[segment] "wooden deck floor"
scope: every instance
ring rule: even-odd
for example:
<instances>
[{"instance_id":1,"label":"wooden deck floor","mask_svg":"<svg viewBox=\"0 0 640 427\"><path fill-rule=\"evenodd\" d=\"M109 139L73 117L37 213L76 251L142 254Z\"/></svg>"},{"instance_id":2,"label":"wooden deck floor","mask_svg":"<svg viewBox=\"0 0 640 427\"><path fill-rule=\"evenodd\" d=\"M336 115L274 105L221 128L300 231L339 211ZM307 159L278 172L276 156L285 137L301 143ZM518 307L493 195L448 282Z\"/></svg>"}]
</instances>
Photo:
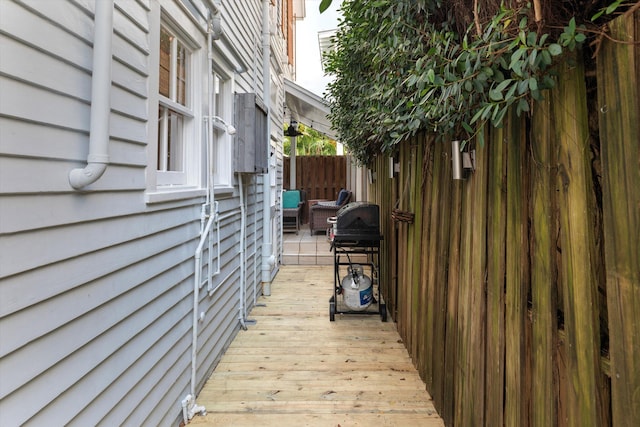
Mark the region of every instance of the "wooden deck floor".
<instances>
[{"instance_id":1,"label":"wooden deck floor","mask_svg":"<svg viewBox=\"0 0 640 427\"><path fill-rule=\"evenodd\" d=\"M249 317L258 323L249 326L247 331L240 331L197 399L198 404L206 407L208 415L195 417L190 424L213 426L343 426L444 426L398 335L394 322L381 323L380 316L336 315L335 323L329 321L329 299L333 291L333 266L286 266L281 269L271 287L271 297L261 297Z\"/></svg>"}]
</instances>

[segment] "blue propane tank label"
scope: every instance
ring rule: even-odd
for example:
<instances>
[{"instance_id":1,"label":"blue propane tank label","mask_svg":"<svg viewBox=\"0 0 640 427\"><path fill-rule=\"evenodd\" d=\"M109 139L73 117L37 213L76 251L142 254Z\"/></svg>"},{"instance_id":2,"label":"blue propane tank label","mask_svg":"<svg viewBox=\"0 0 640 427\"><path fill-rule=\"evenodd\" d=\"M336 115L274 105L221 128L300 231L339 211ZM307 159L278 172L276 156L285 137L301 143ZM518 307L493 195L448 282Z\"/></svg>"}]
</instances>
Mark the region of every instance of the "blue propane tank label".
<instances>
[{"instance_id":1,"label":"blue propane tank label","mask_svg":"<svg viewBox=\"0 0 640 427\"><path fill-rule=\"evenodd\" d=\"M365 307L369 305L372 301L373 296L372 293L372 287L368 288L360 291L360 305Z\"/></svg>"}]
</instances>

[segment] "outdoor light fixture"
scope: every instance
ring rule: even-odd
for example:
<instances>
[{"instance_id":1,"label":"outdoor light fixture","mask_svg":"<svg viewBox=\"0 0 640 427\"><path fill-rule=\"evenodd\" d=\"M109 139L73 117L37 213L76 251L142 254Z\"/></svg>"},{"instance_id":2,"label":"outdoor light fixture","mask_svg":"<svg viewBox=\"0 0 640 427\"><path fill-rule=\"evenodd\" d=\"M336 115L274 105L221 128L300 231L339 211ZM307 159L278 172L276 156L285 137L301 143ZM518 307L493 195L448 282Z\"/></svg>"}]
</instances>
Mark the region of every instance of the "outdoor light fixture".
<instances>
[{"instance_id":1,"label":"outdoor light fixture","mask_svg":"<svg viewBox=\"0 0 640 427\"><path fill-rule=\"evenodd\" d=\"M290 124L287 129L284 133L285 136L294 137L300 136L304 134L298 131L298 122L294 120L291 120Z\"/></svg>"},{"instance_id":2,"label":"outdoor light fixture","mask_svg":"<svg viewBox=\"0 0 640 427\"><path fill-rule=\"evenodd\" d=\"M461 152L460 147L460 141L455 139L452 143L452 174L454 180L464 180L469 174L475 170L475 150Z\"/></svg>"},{"instance_id":3,"label":"outdoor light fixture","mask_svg":"<svg viewBox=\"0 0 640 427\"><path fill-rule=\"evenodd\" d=\"M236 128L232 125L228 124L225 120L218 116L211 116L210 118L223 124L225 128L225 131L230 135L234 135L236 132Z\"/></svg>"},{"instance_id":4,"label":"outdoor light fixture","mask_svg":"<svg viewBox=\"0 0 640 427\"><path fill-rule=\"evenodd\" d=\"M400 169L399 160L394 158L395 157L389 157L388 162L389 160L389 179L393 179L395 175L399 173Z\"/></svg>"},{"instance_id":5,"label":"outdoor light fixture","mask_svg":"<svg viewBox=\"0 0 640 427\"><path fill-rule=\"evenodd\" d=\"M454 180L463 180L462 169L462 164L460 148L460 141L456 140L452 140L452 174Z\"/></svg>"},{"instance_id":6,"label":"outdoor light fixture","mask_svg":"<svg viewBox=\"0 0 640 427\"><path fill-rule=\"evenodd\" d=\"M292 118L288 127L285 131L284 135L292 138L291 142L290 151L290 173L289 182L290 188L296 188L296 176L297 172L296 167L296 152L297 148L296 137L304 134L298 131L298 122Z\"/></svg>"}]
</instances>

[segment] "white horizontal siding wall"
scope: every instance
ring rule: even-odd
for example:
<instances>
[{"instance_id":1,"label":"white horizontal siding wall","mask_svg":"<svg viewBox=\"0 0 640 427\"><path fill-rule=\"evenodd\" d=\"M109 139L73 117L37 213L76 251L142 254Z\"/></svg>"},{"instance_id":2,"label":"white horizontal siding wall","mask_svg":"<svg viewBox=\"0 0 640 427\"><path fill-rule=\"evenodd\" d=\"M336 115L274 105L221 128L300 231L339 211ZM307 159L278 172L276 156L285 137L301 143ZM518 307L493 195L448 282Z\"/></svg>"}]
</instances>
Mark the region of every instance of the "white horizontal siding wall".
<instances>
[{"instance_id":1,"label":"white horizontal siding wall","mask_svg":"<svg viewBox=\"0 0 640 427\"><path fill-rule=\"evenodd\" d=\"M89 144L94 0L0 0L0 243L0 425L173 425L180 416L180 402L190 389L194 252L200 238L200 213L204 197L167 198L161 203L146 203L147 169L155 166L155 159L149 158L155 103L157 64L152 64L152 33L161 5L179 13L194 27L207 28L199 13L206 10L202 1L115 0L114 19L109 155L111 160L103 177L83 191L72 191L67 179L70 170L85 165ZM214 279L215 292L200 291L199 309L205 316L198 326L198 389L202 385L240 326L240 278L245 277L245 309L248 313L260 290L262 230L262 176L244 176L245 240L241 241L240 189L236 187L215 195L220 208L220 272ZM261 1L224 1L225 31L249 68L236 76L236 90L262 93L260 45ZM206 34L202 31L191 35L202 44L198 54L206 61ZM197 110L197 121L206 112ZM245 265L239 264L244 250Z\"/></svg>"},{"instance_id":2,"label":"white horizontal siding wall","mask_svg":"<svg viewBox=\"0 0 640 427\"><path fill-rule=\"evenodd\" d=\"M264 102L270 106L270 146L273 156L270 160L268 177L259 176L259 191L262 191L262 179L270 179L270 195L271 225L274 229L266 231L276 236L272 243L278 258L282 251L281 214L281 200L283 160L282 154L283 148L283 122L288 121L284 109L284 78L291 78L291 70L288 64L282 34L276 24L275 8L271 5L269 31L270 55L268 59L270 66L270 79L265 82L263 68L265 57L263 50L263 0L222 0L224 10L223 23L227 28L235 28L228 35L242 57L251 58L247 71L241 75L237 84L239 92L254 92ZM264 100L264 84L270 85L270 100ZM270 274L275 274L280 263L277 259Z\"/></svg>"}]
</instances>

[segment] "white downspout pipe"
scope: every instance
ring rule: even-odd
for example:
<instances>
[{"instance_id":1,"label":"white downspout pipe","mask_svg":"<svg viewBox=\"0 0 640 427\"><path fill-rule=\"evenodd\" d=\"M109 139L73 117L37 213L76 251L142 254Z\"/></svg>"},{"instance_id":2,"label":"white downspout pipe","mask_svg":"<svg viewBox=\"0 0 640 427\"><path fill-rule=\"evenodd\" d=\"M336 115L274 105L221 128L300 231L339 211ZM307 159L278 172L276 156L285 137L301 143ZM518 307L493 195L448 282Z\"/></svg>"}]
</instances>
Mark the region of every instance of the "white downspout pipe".
<instances>
[{"instance_id":1,"label":"white downspout pipe","mask_svg":"<svg viewBox=\"0 0 640 427\"><path fill-rule=\"evenodd\" d=\"M207 67L208 73L207 77L208 113L206 119L205 163L206 173L206 198L205 203L201 208L201 231L200 240L194 255L194 275L193 296L191 364L190 392L181 402L182 407L183 421L185 425L198 413L206 413L206 408L196 404L198 324L204 313L199 314L199 292L201 285L202 263L202 253L205 243L209 242L208 276L207 280L208 284L207 289L210 293L212 289L212 276L219 274L220 239L218 210L217 203L214 198L214 187L212 166L214 149L213 144L213 122L211 118L213 114L212 105L212 36L213 28L211 11L209 10L207 26ZM218 243L218 267L216 272L211 273L211 241L210 232L215 223Z\"/></svg>"},{"instance_id":2,"label":"white downspout pipe","mask_svg":"<svg viewBox=\"0 0 640 427\"><path fill-rule=\"evenodd\" d=\"M106 170L109 159L108 151L109 133L110 103L112 49L113 17L113 0L95 1L92 85L90 123L89 152L87 160L87 165L83 168L77 168L70 171L69 176L69 183L74 189L79 190L97 181Z\"/></svg>"},{"instance_id":3,"label":"white downspout pipe","mask_svg":"<svg viewBox=\"0 0 640 427\"><path fill-rule=\"evenodd\" d=\"M206 153L207 157L206 162L207 192L206 206L208 207L208 213L211 217L215 217L216 227L217 245L216 270L211 274L212 255L211 240L209 238L208 263L208 268L209 274L207 291L211 294L213 287L212 278L220 274L220 259L221 255L220 244L220 224L218 203L215 199L215 192L214 169L217 158L214 143L213 114L213 95L214 91L213 74L213 43L215 30L213 21L215 14L220 13L217 4L212 4L213 12L209 10L207 34L207 56L208 112L206 123L207 136L206 145Z\"/></svg>"},{"instance_id":4,"label":"white downspout pipe","mask_svg":"<svg viewBox=\"0 0 640 427\"><path fill-rule=\"evenodd\" d=\"M244 195L244 183L242 174L238 174L241 218L240 235L240 270L239 315L238 317L243 330L247 330L246 321L245 303L246 297L246 265L245 261L246 217Z\"/></svg>"},{"instance_id":5,"label":"white downspout pipe","mask_svg":"<svg viewBox=\"0 0 640 427\"><path fill-rule=\"evenodd\" d=\"M254 269L253 273L254 279L254 294L253 299L254 307L257 303L257 288L259 279L260 267L260 263L258 257L259 256L258 251L258 204L257 202L258 194L257 175L254 175L254 194L254 247L253 255Z\"/></svg>"},{"instance_id":6,"label":"white downspout pipe","mask_svg":"<svg viewBox=\"0 0 640 427\"><path fill-rule=\"evenodd\" d=\"M204 245L208 239L210 231L213 225L217 220L217 215L211 214L202 232L199 243L194 254L194 271L193 294L192 323L191 367L190 392L181 402L182 406L183 420L186 425L197 413L206 413L206 407L197 405L196 400L197 368L197 350L198 324L204 317L204 313L199 313L199 292L201 285L201 274L202 270L201 265L201 258Z\"/></svg>"},{"instance_id":7,"label":"white downspout pipe","mask_svg":"<svg viewBox=\"0 0 640 427\"><path fill-rule=\"evenodd\" d=\"M206 144L206 153L207 157L206 162L207 189L206 202L210 207L213 206L214 198L214 191L213 172L212 167L215 163L214 162L213 131L213 122L212 118L213 114L213 74L212 59L213 55L212 44L212 37L213 27L211 11L209 11L207 34L207 94L208 112L206 120L207 141Z\"/></svg>"},{"instance_id":8,"label":"white downspout pipe","mask_svg":"<svg viewBox=\"0 0 640 427\"><path fill-rule=\"evenodd\" d=\"M262 258L262 270L263 292L266 295L270 295L271 272L275 262L275 258L273 254L272 232L271 225L271 197L270 178L269 173L265 173L263 181L263 235ZM271 55L270 46L270 35L269 14L270 0L263 0L262 44L263 58L263 100L267 113L267 137L268 141L267 162L270 163L271 145L271 138L270 129L271 125L270 88L271 77L270 72L270 59Z\"/></svg>"},{"instance_id":9,"label":"white downspout pipe","mask_svg":"<svg viewBox=\"0 0 640 427\"><path fill-rule=\"evenodd\" d=\"M197 350L198 324L204 316L204 313L199 313L199 292L201 284L201 257L204 245L212 227L218 215L210 215L202 234L194 255L194 275L193 298L192 327L191 370L190 393L182 400L183 414L183 420L186 424L196 413L206 413L206 408L196 404L197 364Z\"/></svg>"},{"instance_id":10,"label":"white downspout pipe","mask_svg":"<svg viewBox=\"0 0 640 427\"><path fill-rule=\"evenodd\" d=\"M220 260L221 256L221 250L220 227L220 219L218 202L216 201L213 206L216 226L216 248L217 252L216 257L216 268L211 274L211 268L213 253L212 242L209 238L209 245L208 249L209 255L209 277L207 290L210 297L213 292L213 277L218 276L221 272L221 264Z\"/></svg>"}]
</instances>

